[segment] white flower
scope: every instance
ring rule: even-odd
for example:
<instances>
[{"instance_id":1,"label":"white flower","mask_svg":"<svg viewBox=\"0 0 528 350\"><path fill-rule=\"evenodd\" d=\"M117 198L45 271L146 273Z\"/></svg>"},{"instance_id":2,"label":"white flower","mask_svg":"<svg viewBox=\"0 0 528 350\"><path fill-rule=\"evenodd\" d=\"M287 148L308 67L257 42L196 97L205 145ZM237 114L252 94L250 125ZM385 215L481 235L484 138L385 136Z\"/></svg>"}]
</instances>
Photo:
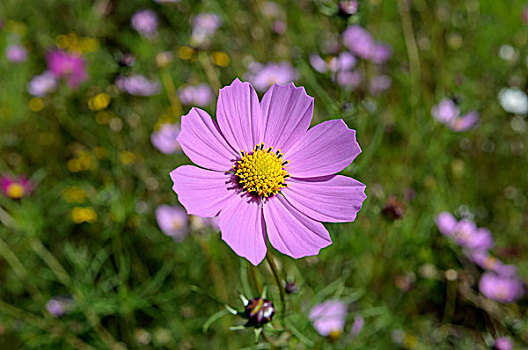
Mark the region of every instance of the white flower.
<instances>
[{"instance_id":1,"label":"white flower","mask_svg":"<svg viewBox=\"0 0 528 350\"><path fill-rule=\"evenodd\" d=\"M498 97L501 105L506 111L511 113L518 114L528 114L528 97L525 92L517 88L503 88L499 93Z\"/></svg>"}]
</instances>

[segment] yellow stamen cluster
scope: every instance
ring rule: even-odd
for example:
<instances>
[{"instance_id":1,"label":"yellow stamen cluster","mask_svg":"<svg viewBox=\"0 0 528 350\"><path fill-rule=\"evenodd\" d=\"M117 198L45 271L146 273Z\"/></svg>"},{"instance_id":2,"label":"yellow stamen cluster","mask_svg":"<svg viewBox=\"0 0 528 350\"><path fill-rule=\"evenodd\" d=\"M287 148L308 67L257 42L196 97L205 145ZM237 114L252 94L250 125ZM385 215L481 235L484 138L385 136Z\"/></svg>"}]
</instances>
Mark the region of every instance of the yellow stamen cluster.
<instances>
[{"instance_id":1,"label":"yellow stamen cluster","mask_svg":"<svg viewBox=\"0 0 528 350\"><path fill-rule=\"evenodd\" d=\"M21 184L17 183L13 183L9 185L6 190L6 194L10 197L14 199L18 199L24 196L25 192L25 190L23 186Z\"/></svg>"},{"instance_id":2,"label":"yellow stamen cluster","mask_svg":"<svg viewBox=\"0 0 528 350\"><path fill-rule=\"evenodd\" d=\"M258 144L252 152L247 152L241 151L241 159L233 166L235 174L238 178L239 182L245 190L253 194L264 197L269 197L278 193L283 188L289 186L284 182L289 175L283 166L289 162L281 160L283 155L280 150L273 152L271 147L265 150L263 144Z\"/></svg>"}]
</instances>

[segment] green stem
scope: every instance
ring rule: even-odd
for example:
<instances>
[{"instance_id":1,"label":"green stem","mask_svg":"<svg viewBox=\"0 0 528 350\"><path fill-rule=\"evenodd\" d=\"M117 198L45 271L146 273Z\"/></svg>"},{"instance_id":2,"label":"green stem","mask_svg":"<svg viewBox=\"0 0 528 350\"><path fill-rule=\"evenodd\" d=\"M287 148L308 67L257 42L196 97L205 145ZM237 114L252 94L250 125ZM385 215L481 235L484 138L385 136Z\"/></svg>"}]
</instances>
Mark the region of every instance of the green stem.
<instances>
[{"instance_id":1,"label":"green stem","mask_svg":"<svg viewBox=\"0 0 528 350\"><path fill-rule=\"evenodd\" d=\"M217 94L221 87L221 83L219 77L206 52L202 52L198 54L198 59L204 70L208 79L209 83L215 92Z\"/></svg>"},{"instance_id":2,"label":"green stem","mask_svg":"<svg viewBox=\"0 0 528 350\"><path fill-rule=\"evenodd\" d=\"M262 295L262 286L258 277L258 273L256 268L255 266L251 266L250 268L251 272L251 275L256 288L259 295Z\"/></svg>"},{"instance_id":3,"label":"green stem","mask_svg":"<svg viewBox=\"0 0 528 350\"><path fill-rule=\"evenodd\" d=\"M177 95L176 89L172 78L168 69L164 69L161 76L162 78L162 82L164 86L172 108L174 114L179 117L181 114L181 104Z\"/></svg>"},{"instance_id":4,"label":"green stem","mask_svg":"<svg viewBox=\"0 0 528 350\"><path fill-rule=\"evenodd\" d=\"M281 318L284 318L286 306L285 301L285 290L282 282L280 276L280 274L273 257L269 249L268 250L266 255L266 259L271 269L276 283L278 287L280 292L281 308Z\"/></svg>"}]
</instances>

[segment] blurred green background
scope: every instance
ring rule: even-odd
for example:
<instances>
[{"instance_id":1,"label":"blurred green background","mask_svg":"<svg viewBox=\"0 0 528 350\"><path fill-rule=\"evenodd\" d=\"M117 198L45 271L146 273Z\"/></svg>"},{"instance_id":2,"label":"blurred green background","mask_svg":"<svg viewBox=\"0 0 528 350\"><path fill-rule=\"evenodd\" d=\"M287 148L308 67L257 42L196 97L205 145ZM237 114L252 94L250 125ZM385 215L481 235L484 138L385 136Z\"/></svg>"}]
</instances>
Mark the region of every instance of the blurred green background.
<instances>
[{"instance_id":1,"label":"blurred green background","mask_svg":"<svg viewBox=\"0 0 528 350\"><path fill-rule=\"evenodd\" d=\"M0 348L5 349L65 349L74 348L189 349L345 348L356 349L485 349L493 346L493 338L506 334L515 341L515 348L528 348L527 300L505 305L482 298L476 286L480 272L464 263L462 251L438 232L433 217L444 209L462 217L471 214L478 225L491 229L496 241L495 256L518 267L522 277L528 274L527 208L528 170L526 117L504 112L496 96L503 87L514 86L526 90L528 26L523 20L524 1L466 0L462 1L382 0L359 1L358 13L347 18L338 15L338 2L329 0L276 1L278 15L267 15L265 1L182 1L171 3L144 1L1 0L0 15L0 173L30 177L35 189L20 201L0 196ZM313 125L327 119L343 118L356 133L363 152L344 172L366 184L368 197L354 223L326 224L334 242L317 256L296 260L275 252L282 278L299 286L299 293L288 295L286 319L277 318L256 344L253 330L230 330L246 321L225 311L224 303L241 310L240 292L249 298L259 295L254 275L268 290L268 296L277 306L282 304L272 274L265 261L256 269L233 252L212 227L192 228L183 243L164 235L156 223L155 210L161 204L178 205L168 173L179 165L191 163L182 153L165 155L151 145L150 136L165 121L175 122L192 107L181 104L175 91L185 84L209 83L214 92L237 77L246 78L250 62L288 61L300 72L296 83L316 99ZM392 86L381 95L372 95L365 89L342 89L329 74L316 73L308 58L313 53L325 54L325 47L338 40L345 27L357 22L370 31L375 39L393 46L393 57L381 68L362 60L357 66L367 78L380 71L392 78ZM60 82L56 91L40 98L29 95L26 87L32 78L46 69L46 52L58 46L79 45L90 77L75 90ZM307 317L313 304L330 298L341 299L350 305L343 337L332 342L318 334ZM462 111L479 110L481 121L477 129L457 134L434 120L429 110L445 96L458 99ZM161 83L161 93L151 96L131 96L116 89L115 76L137 72ZM192 17L201 12L215 12L223 21L207 46L197 48L190 42ZM129 25L132 15L145 7L155 11L159 24L155 40L141 35ZM75 307L59 319L46 312L46 303L55 296L72 297ZM28 60L18 65L8 61L3 53L8 44L19 42L28 49ZM395 221L382 215L388 202L403 207L403 216ZM347 334L357 313L365 317L365 326L357 338ZM94 108L92 98L102 92L110 97L108 107ZM118 63L126 52L135 56L135 65L125 67ZM174 57L166 63L155 59L160 52L171 52ZM448 282L444 276L447 270L456 270L458 278ZM508 44L515 53L505 58L498 54ZM284 32L273 31L277 18L287 26ZM214 117L215 99L204 108Z\"/></svg>"}]
</instances>

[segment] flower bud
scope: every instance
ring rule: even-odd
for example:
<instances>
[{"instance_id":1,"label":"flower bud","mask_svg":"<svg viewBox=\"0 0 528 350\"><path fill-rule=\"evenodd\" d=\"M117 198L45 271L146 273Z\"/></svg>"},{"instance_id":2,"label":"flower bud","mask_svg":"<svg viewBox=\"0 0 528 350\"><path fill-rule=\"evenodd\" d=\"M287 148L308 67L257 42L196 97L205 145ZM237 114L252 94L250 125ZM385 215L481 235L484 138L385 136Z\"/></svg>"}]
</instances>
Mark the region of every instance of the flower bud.
<instances>
[{"instance_id":1,"label":"flower bud","mask_svg":"<svg viewBox=\"0 0 528 350\"><path fill-rule=\"evenodd\" d=\"M247 302L245 309L244 314L248 321L245 326L260 327L269 322L270 322L275 312L273 304L271 301L261 298L253 298Z\"/></svg>"},{"instance_id":2,"label":"flower bud","mask_svg":"<svg viewBox=\"0 0 528 350\"><path fill-rule=\"evenodd\" d=\"M299 291L299 287L294 283L292 282L287 282L285 288L285 292L288 294L295 294Z\"/></svg>"},{"instance_id":3,"label":"flower bud","mask_svg":"<svg viewBox=\"0 0 528 350\"><path fill-rule=\"evenodd\" d=\"M401 218L404 214L404 206L402 202L392 195L387 201L386 205L385 206L382 211L383 216L390 220L396 220Z\"/></svg>"}]
</instances>

